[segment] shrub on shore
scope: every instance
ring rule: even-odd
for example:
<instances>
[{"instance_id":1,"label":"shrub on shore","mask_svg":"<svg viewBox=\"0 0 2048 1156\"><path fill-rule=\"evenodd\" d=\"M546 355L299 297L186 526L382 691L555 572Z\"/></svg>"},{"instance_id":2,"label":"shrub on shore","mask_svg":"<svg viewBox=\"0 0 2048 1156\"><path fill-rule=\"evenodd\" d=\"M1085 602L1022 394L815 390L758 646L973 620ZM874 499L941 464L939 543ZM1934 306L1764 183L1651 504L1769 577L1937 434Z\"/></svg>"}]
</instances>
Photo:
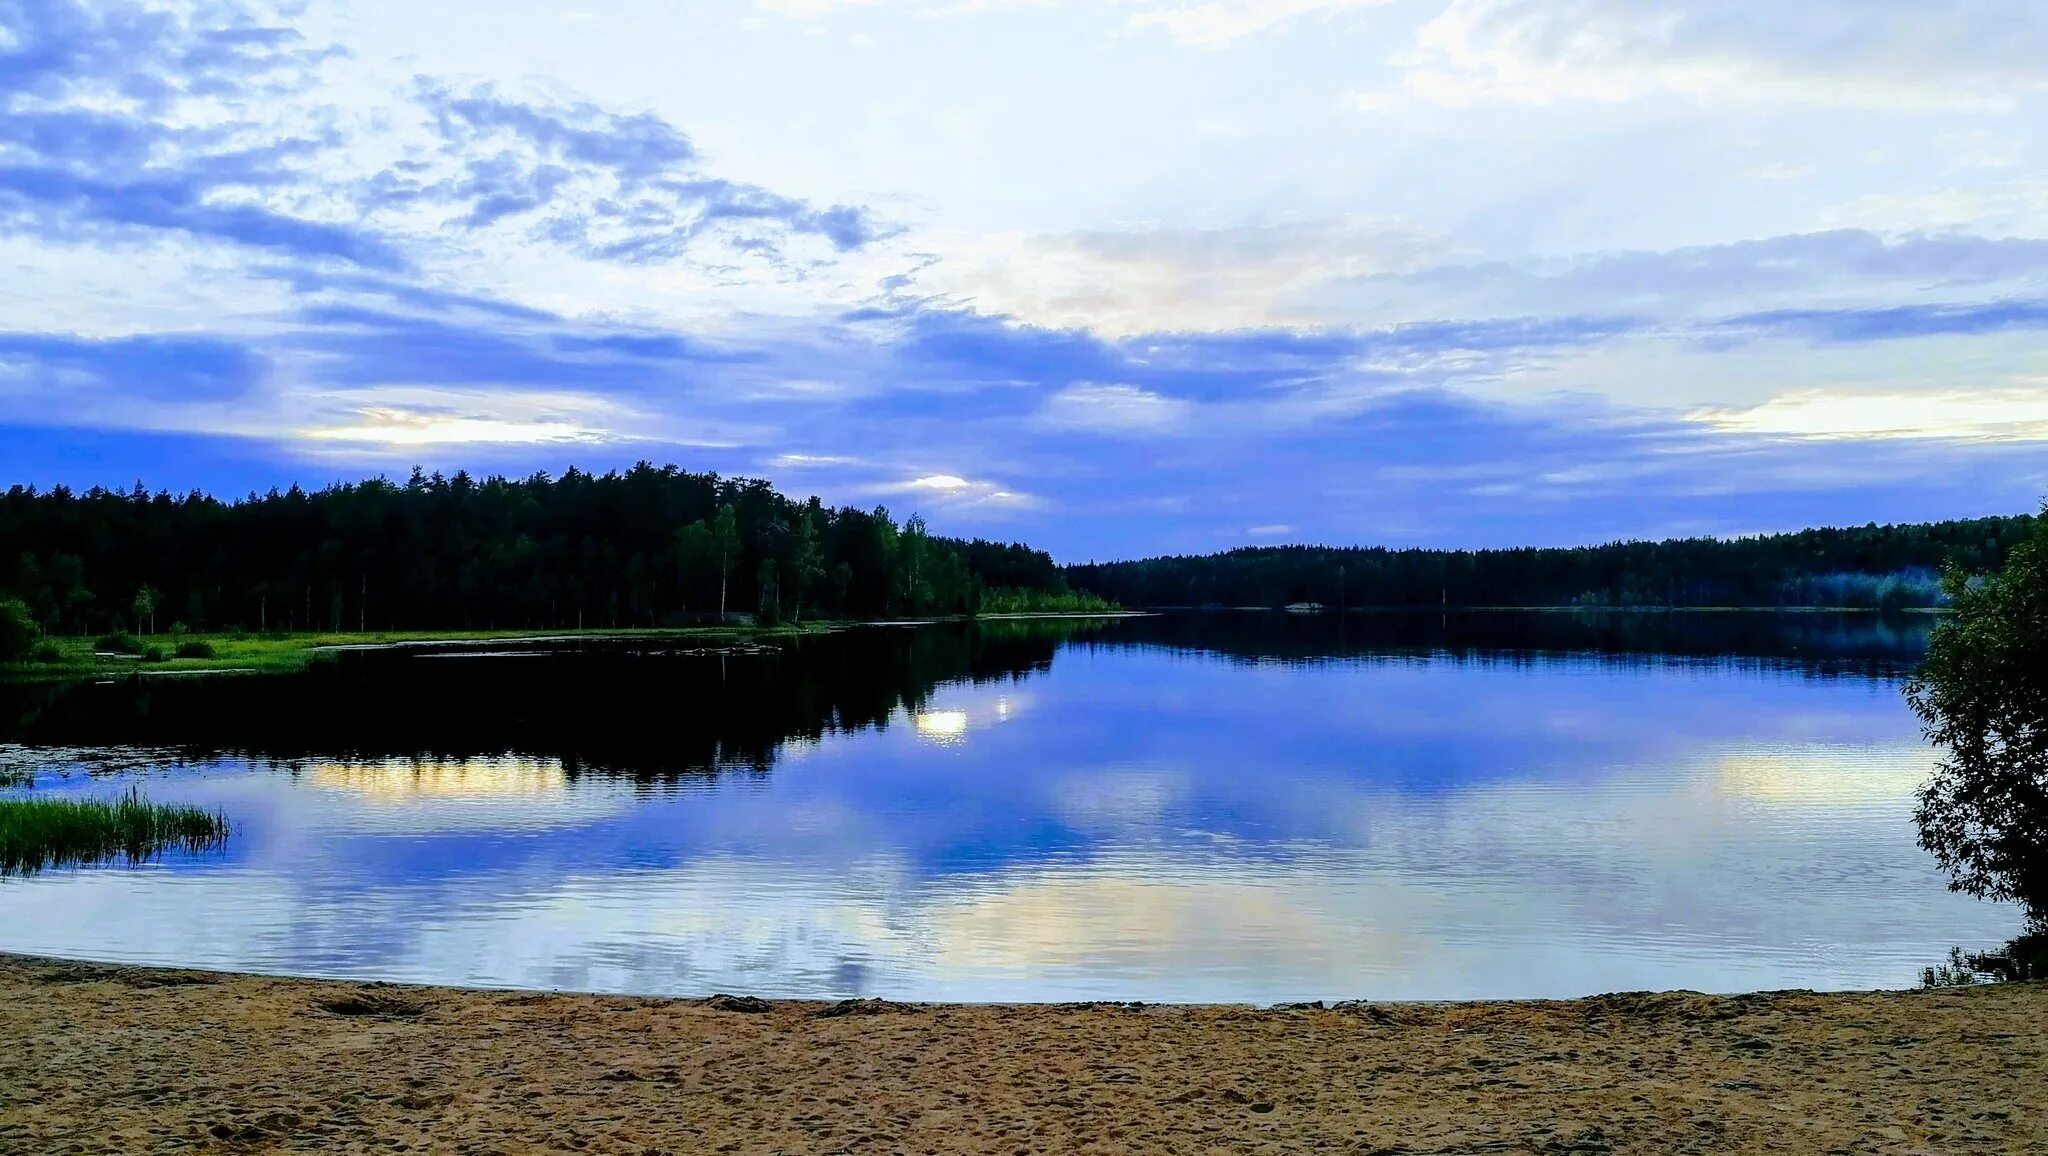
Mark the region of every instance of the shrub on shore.
<instances>
[{"instance_id":1,"label":"shrub on shore","mask_svg":"<svg viewBox=\"0 0 2048 1156\"><path fill-rule=\"evenodd\" d=\"M1086 592L1053 591L999 588L985 591L977 608L981 614L1011 614L1030 613L1053 614L1088 614L1114 612L1122 609L1118 604Z\"/></svg>"},{"instance_id":2,"label":"shrub on shore","mask_svg":"<svg viewBox=\"0 0 2048 1156\"><path fill-rule=\"evenodd\" d=\"M145 647L141 640L128 631L117 631L99 637L94 644L95 651L101 653L114 653L140 656L144 653Z\"/></svg>"},{"instance_id":3,"label":"shrub on shore","mask_svg":"<svg viewBox=\"0 0 2048 1156\"><path fill-rule=\"evenodd\" d=\"M203 640L189 639L180 643L175 650L175 657L182 659L210 659L216 657L215 649L211 644Z\"/></svg>"},{"instance_id":4,"label":"shrub on shore","mask_svg":"<svg viewBox=\"0 0 2048 1156\"><path fill-rule=\"evenodd\" d=\"M38 625L24 602L16 599L0 599L0 662L19 661L29 656L40 632Z\"/></svg>"}]
</instances>

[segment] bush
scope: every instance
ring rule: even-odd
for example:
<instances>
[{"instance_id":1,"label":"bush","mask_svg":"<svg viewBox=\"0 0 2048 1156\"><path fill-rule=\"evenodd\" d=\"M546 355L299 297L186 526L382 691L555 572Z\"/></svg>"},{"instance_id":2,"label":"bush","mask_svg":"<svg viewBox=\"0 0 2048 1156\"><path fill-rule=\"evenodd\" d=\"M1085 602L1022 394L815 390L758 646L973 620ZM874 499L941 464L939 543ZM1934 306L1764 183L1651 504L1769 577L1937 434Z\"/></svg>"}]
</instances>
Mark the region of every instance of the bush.
<instances>
[{"instance_id":1,"label":"bush","mask_svg":"<svg viewBox=\"0 0 2048 1156\"><path fill-rule=\"evenodd\" d=\"M0 662L13 662L28 657L41 631L25 603L12 599L0 600Z\"/></svg>"},{"instance_id":2,"label":"bush","mask_svg":"<svg viewBox=\"0 0 2048 1156\"><path fill-rule=\"evenodd\" d=\"M38 663L51 664L63 662L65 658L63 651L54 640L44 638L37 641L32 647L28 655L29 661Z\"/></svg>"},{"instance_id":3,"label":"bush","mask_svg":"<svg viewBox=\"0 0 2048 1156\"><path fill-rule=\"evenodd\" d=\"M188 625L182 621L173 621L168 628L168 632L174 636L183 636L190 633L190 629Z\"/></svg>"},{"instance_id":4,"label":"bush","mask_svg":"<svg viewBox=\"0 0 2048 1156\"><path fill-rule=\"evenodd\" d=\"M152 663L162 662L166 660L166 654L160 646L150 645L140 655L141 661Z\"/></svg>"},{"instance_id":5,"label":"bush","mask_svg":"<svg viewBox=\"0 0 2048 1156\"><path fill-rule=\"evenodd\" d=\"M178 645L175 652L175 657L183 659L210 659L216 656L215 650L208 642L201 640L187 640Z\"/></svg>"},{"instance_id":6,"label":"bush","mask_svg":"<svg viewBox=\"0 0 2048 1156\"><path fill-rule=\"evenodd\" d=\"M144 653L143 643L134 635L126 631L119 631L99 637L94 643L95 652L140 655Z\"/></svg>"}]
</instances>

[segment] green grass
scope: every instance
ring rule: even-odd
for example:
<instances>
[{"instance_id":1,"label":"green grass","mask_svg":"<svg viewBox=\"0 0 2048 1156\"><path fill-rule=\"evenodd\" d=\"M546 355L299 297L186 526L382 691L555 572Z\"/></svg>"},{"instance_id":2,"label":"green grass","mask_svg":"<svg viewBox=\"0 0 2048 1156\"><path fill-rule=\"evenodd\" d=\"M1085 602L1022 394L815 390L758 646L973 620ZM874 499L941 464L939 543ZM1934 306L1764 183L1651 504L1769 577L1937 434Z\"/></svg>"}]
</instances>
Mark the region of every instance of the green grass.
<instances>
[{"instance_id":1,"label":"green grass","mask_svg":"<svg viewBox=\"0 0 2048 1156\"><path fill-rule=\"evenodd\" d=\"M194 633L142 635L133 639L136 654L108 653L95 638L53 635L42 640L54 645L53 661L0 664L0 679L76 678L111 674L208 671L286 673L300 670L336 646L449 641L500 641L556 637L747 638L794 635L836 628L844 623L810 621L769 627L721 626L603 630L394 631L249 634ZM198 654L201 645L213 652L209 658Z\"/></svg>"},{"instance_id":2,"label":"green grass","mask_svg":"<svg viewBox=\"0 0 2048 1156\"><path fill-rule=\"evenodd\" d=\"M202 851L220 848L229 834L225 816L190 806L155 804L145 801L133 787L125 795L112 799L55 799L32 797L0 797L0 875L28 874L42 869L108 861L125 856L131 864L147 861L166 849Z\"/></svg>"},{"instance_id":3,"label":"green grass","mask_svg":"<svg viewBox=\"0 0 2048 1156\"><path fill-rule=\"evenodd\" d=\"M0 664L0 680L72 679L130 674L225 672L248 673L291 673L321 659L332 647L406 643L507 641L540 638L753 639L829 631L851 625L838 620L812 620L768 626L706 626L612 629L520 629L473 631L374 631L362 632L118 634L99 637L47 636L37 644L46 652L34 661ZM991 592L983 607L983 614L1094 614L1119 611L1118 605L1083 593L1055 595L1000 590Z\"/></svg>"},{"instance_id":4,"label":"green grass","mask_svg":"<svg viewBox=\"0 0 2048 1156\"><path fill-rule=\"evenodd\" d=\"M1118 612L1123 608L1116 603L1086 592L1056 592L999 588L985 592L980 609L983 615L1016 614L1093 614Z\"/></svg>"}]
</instances>

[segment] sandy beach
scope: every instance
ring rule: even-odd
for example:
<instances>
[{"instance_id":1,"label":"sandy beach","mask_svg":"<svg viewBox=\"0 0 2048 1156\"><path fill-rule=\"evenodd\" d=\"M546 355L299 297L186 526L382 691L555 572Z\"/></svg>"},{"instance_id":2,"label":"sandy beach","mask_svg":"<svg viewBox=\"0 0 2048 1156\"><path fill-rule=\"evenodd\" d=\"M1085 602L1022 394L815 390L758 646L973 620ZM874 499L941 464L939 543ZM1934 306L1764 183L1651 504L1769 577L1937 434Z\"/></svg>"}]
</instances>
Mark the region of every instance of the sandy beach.
<instances>
[{"instance_id":1,"label":"sandy beach","mask_svg":"<svg viewBox=\"0 0 2048 1156\"><path fill-rule=\"evenodd\" d=\"M1296 1009L1115 1005L970 1006L687 1000L478 991L255 977L0 957L0 1152L25 1154L178 1151L761 1153L1345 1152L1350 1153L1935 1153L2048 1151L2048 987L2037 985L1871 994L1615 995L1570 1002L1352 1005Z\"/></svg>"}]
</instances>

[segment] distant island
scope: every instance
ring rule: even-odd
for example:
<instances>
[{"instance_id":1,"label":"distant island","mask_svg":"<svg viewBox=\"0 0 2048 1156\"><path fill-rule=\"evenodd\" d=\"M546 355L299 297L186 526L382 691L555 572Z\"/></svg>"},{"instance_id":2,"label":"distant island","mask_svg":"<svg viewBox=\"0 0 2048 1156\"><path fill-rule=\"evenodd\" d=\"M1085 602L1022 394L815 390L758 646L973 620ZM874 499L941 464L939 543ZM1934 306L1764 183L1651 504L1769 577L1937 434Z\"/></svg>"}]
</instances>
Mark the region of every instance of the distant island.
<instances>
[{"instance_id":1,"label":"distant island","mask_svg":"<svg viewBox=\"0 0 2048 1156\"><path fill-rule=\"evenodd\" d=\"M1062 566L1030 545L932 535L921 518L791 499L762 481L641 464L622 472L477 478L426 473L223 499L203 494L14 485L0 497L0 598L30 634L389 631L652 628L731 623L1213 606L1324 609L1448 607L1830 607L1905 609L1942 605L1941 570L1992 571L2034 528L2030 515L1798 532L1727 540L1704 538L1577 547L1463 551L1311 546L1247 548L1216 554Z\"/></svg>"}]
</instances>

